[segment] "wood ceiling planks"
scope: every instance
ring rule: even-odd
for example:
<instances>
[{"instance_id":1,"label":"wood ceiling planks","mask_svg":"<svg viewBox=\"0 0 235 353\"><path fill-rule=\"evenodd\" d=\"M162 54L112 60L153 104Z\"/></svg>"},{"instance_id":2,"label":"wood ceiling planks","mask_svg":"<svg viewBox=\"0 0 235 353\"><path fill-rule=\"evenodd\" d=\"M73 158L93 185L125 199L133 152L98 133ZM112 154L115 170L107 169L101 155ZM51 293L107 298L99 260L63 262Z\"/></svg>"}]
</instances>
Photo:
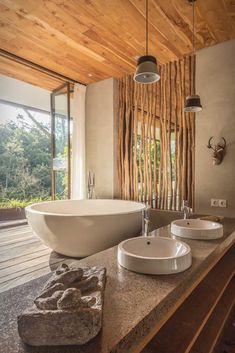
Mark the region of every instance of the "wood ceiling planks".
<instances>
[{"instance_id":1,"label":"wood ceiling planks","mask_svg":"<svg viewBox=\"0 0 235 353\"><path fill-rule=\"evenodd\" d=\"M21 64L12 61L6 58L2 57L0 57L0 74L14 78L31 84L48 90L51 91L55 89L63 83L63 82L48 75L33 69Z\"/></svg>"},{"instance_id":2,"label":"wood ceiling planks","mask_svg":"<svg viewBox=\"0 0 235 353\"><path fill-rule=\"evenodd\" d=\"M119 77L134 71L137 58L145 53L145 0L32 0L0 0L0 44L1 48L75 80L87 84L101 80L112 76ZM177 59L191 52L192 26L192 9L187 0L149 0L149 23L150 37L149 52L157 57L159 62L163 63ZM197 49L213 45L235 37L235 0L196 0L196 45ZM0 67L0 74L5 69Z\"/></svg>"}]
</instances>

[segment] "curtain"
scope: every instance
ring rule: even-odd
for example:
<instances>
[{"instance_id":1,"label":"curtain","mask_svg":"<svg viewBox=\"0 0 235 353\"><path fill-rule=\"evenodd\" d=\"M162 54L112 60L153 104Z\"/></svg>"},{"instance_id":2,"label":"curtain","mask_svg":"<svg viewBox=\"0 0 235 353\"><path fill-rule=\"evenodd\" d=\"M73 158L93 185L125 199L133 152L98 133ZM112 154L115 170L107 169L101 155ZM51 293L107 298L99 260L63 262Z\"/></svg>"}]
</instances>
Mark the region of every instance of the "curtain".
<instances>
[{"instance_id":1,"label":"curtain","mask_svg":"<svg viewBox=\"0 0 235 353\"><path fill-rule=\"evenodd\" d=\"M157 83L149 85L139 84L133 81L133 76L131 75L119 79L119 103L118 160L119 198L146 202L153 207L172 210L180 210L183 199L188 201L193 208L194 202L194 158L195 132L194 113L185 113L183 109L186 96L194 93L195 77L195 56L189 56L180 60L161 65L159 69L161 78Z\"/></svg>"},{"instance_id":2,"label":"curtain","mask_svg":"<svg viewBox=\"0 0 235 353\"><path fill-rule=\"evenodd\" d=\"M71 195L72 199L82 199L86 197L85 176L85 104L86 86L79 84L75 84L74 89L73 96L71 102L71 115L73 119L72 140L72 154L71 187Z\"/></svg>"}]
</instances>

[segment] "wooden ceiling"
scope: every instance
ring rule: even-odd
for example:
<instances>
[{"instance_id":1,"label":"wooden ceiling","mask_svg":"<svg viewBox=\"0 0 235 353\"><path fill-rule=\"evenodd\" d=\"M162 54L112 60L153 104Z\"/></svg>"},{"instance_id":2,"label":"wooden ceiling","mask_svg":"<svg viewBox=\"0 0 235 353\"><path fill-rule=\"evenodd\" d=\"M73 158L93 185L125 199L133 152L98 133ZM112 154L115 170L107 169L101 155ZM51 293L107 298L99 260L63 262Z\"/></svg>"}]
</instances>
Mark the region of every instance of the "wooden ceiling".
<instances>
[{"instance_id":1,"label":"wooden ceiling","mask_svg":"<svg viewBox=\"0 0 235 353\"><path fill-rule=\"evenodd\" d=\"M48 90L52 91L62 84L63 82L48 75L36 70L3 57L0 57L0 73L3 75L11 77L19 80L24 81L30 84L35 85Z\"/></svg>"},{"instance_id":2,"label":"wooden ceiling","mask_svg":"<svg viewBox=\"0 0 235 353\"><path fill-rule=\"evenodd\" d=\"M111 77L118 77L134 71L137 58L145 53L145 0L0 0L0 48L80 82L87 84ZM149 52L158 58L159 63L163 63L177 59L191 52L192 26L192 9L187 0L149 0L149 25L150 37ZM196 0L196 48L198 49L219 43L235 37L235 0ZM1 61L0 72L16 77L18 69L13 66L12 70ZM48 88L54 88L49 81ZM44 82L44 87L48 84Z\"/></svg>"}]
</instances>

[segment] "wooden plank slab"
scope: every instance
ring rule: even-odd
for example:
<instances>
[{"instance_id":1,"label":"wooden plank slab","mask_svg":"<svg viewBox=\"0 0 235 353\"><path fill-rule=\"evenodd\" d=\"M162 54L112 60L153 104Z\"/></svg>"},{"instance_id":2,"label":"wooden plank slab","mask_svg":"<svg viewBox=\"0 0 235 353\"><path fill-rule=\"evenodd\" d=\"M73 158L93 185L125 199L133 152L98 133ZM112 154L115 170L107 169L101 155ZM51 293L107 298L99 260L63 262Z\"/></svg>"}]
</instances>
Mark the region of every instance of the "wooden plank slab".
<instances>
[{"instance_id":1,"label":"wooden plank slab","mask_svg":"<svg viewBox=\"0 0 235 353\"><path fill-rule=\"evenodd\" d=\"M37 278L50 272L63 262L70 263L75 259L68 258L53 251L41 243L41 240L35 236L28 225L22 225L0 230L0 292L2 292L33 279Z\"/></svg>"},{"instance_id":2,"label":"wooden plank slab","mask_svg":"<svg viewBox=\"0 0 235 353\"><path fill-rule=\"evenodd\" d=\"M11 244L0 246L0 258L2 254L9 250L12 251L14 251L15 247L16 249L24 247L27 245L32 244L41 244L41 242L40 240L35 238L36 237L30 237L29 239L20 241L19 242L15 242Z\"/></svg>"},{"instance_id":3,"label":"wooden plank slab","mask_svg":"<svg viewBox=\"0 0 235 353\"><path fill-rule=\"evenodd\" d=\"M27 224L27 219L21 219L17 220L13 220L5 221L0 221L0 230L2 229L6 229L10 227L10 228L13 227L18 227L18 226Z\"/></svg>"},{"instance_id":4,"label":"wooden plank slab","mask_svg":"<svg viewBox=\"0 0 235 353\"><path fill-rule=\"evenodd\" d=\"M48 248L46 248L36 252L27 254L28 255L23 255L0 263L0 270L10 268L13 266L23 264L21 263L25 263L25 266L27 266L27 262L31 260L32 259L36 259L47 254L49 257L49 255L51 252L52 251Z\"/></svg>"},{"instance_id":5,"label":"wooden plank slab","mask_svg":"<svg viewBox=\"0 0 235 353\"><path fill-rule=\"evenodd\" d=\"M28 266L18 271L10 273L4 276L1 276L0 281L0 285L10 280L12 280L24 276L22 275L32 274L38 270L45 268L49 268L49 269L54 265L62 262L66 259L63 257L60 258L62 259L55 259L49 260L49 257L45 258L47 259L42 259L42 261L28 267Z\"/></svg>"},{"instance_id":6,"label":"wooden plank slab","mask_svg":"<svg viewBox=\"0 0 235 353\"><path fill-rule=\"evenodd\" d=\"M28 244L26 245L28 246L20 246L16 248L12 249L7 249L9 250L4 253L1 253L0 256L0 263L25 255L29 254L36 253L39 251L47 248L46 246L39 242L34 242L36 243Z\"/></svg>"},{"instance_id":7,"label":"wooden plank slab","mask_svg":"<svg viewBox=\"0 0 235 353\"><path fill-rule=\"evenodd\" d=\"M17 277L17 276L21 274L21 271L28 272L33 269L38 265L46 262L47 263L51 265L52 264L61 260L65 259L65 257L59 255L50 257L51 251L46 251L43 255L36 257L35 258L35 253L33 258L27 261L26 262L24 257L22 258L23 262L10 266L0 269L0 279L6 277L10 279L9 277L13 275Z\"/></svg>"},{"instance_id":8,"label":"wooden plank slab","mask_svg":"<svg viewBox=\"0 0 235 353\"><path fill-rule=\"evenodd\" d=\"M12 245L16 243L18 244L23 241L28 241L26 240L34 239L35 241L35 237L31 234L29 232L29 235L26 234L22 235L17 239L5 240L7 238L1 239L0 248L12 244Z\"/></svg>"},{"instance_id":9,"label":"wooden plank slab","mask_svg":"<svg viewBox=\"0 0 235 353\"><path fill-rule=\"evenodd\" d=\"M11 239L12 237L16 237L18 236L26 233L27 234L34 234L31 228L27 225L20 225L22 226L8 228L4 229L0 229L0 239L6 239L4 238Z\"/></svg>"},{"instance_id":10,"label":"wooden plank slab","mask_svg":"<svg viewBox=\"0 0 235 353\"><path fill-rule=\"evenodd\" d=\"M19 285L21 285L27 282L40 277L49 273L57 268L62 262L68 264L74 261L74 259L64 259L66 260L59 261L52 266L52 268L49 266L48 265L44 267L33 271L17 278L16 279L7 281L0 285L0 293L15 287Z\"/></svg>"}]
</instances>

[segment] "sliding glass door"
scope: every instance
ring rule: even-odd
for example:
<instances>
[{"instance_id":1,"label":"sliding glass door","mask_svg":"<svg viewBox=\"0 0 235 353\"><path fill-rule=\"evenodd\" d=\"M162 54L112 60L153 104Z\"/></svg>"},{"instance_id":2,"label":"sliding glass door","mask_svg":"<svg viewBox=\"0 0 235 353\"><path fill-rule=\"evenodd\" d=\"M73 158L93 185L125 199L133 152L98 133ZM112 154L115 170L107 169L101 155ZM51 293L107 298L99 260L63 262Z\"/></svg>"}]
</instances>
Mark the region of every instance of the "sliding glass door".
<instances>
[{"instance_id":1,"label":"sliding glass door","mask_svg":"<svg viewBox=\"0 0 235 353\"><path fill-rule=\"evenodd\" d=\"M70 84L68 83L59 87L51 93L51 143L52 185L52 199L69 199L71 195L71 130L72 130L70 114Z\"/></svg>"}]
</instances>

